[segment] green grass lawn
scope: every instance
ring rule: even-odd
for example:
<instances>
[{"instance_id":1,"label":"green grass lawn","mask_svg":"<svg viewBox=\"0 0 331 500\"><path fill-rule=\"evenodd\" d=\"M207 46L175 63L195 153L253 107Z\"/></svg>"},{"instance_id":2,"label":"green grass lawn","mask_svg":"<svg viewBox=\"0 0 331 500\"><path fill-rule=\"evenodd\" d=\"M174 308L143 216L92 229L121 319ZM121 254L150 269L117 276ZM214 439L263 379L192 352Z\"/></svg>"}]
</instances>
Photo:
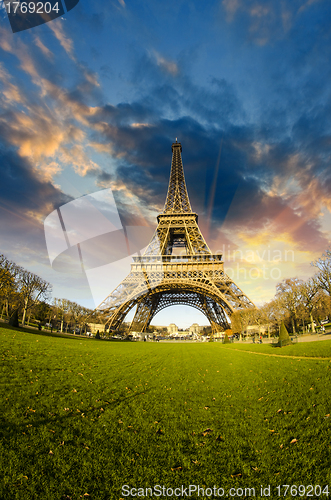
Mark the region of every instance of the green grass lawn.
<instances>
[{"instance_id":1,"label":"green grass lawn","mask_svg":"<svg viewBox=\"0 0 331 500\"><path fill-rule=\"evenodd\" d=\"M224 347L244 351L250 351L258 353L268 354L280 356L311 357L331 358L331 340L320 340L317 342L301 342L286 346L281 348L272 346L272 344L263 344L243 343L225 344Z\"/></svg>"},{"instance_id":2,"label":"green grass lawn","mask_svg":"<svg viewBox=\"0 0 331 500\"><path fill-rule=\"evenodd\" d=\"M278 498L275 486L285 484L330 486L331 445L330 441L331 419L330 415L331 341L301 344L278 349L265 345L166 343L114 343L81 338L63 338L0 328L1 362L1 397L0 500L25 499L52 500L85 498L96 500L135 498L123 495L122 486L146 488L158 485L170 488L193 485L203 487L242 488L255 487L255 498L260 498L260 485L271 485L271 498ZM280 355L271 357L242 351L247 350ZM308 357L325 357L325 359L304 359ZM302 357L288 358L283 355L289 355ZM199 498L212 498L201 494Z\"/></svg>"}]
</instances>

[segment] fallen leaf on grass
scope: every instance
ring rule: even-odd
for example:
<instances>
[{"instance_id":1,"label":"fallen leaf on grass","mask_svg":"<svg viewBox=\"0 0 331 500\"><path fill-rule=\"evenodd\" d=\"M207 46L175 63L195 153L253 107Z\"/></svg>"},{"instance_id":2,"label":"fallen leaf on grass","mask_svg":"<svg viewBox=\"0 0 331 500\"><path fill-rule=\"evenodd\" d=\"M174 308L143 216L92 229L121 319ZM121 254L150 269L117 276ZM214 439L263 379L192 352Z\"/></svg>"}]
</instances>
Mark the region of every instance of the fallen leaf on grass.
<instances>
[{"instance_id":1,"label":"fallen leaf on grass","mask_svg":"<svg viewBox=\"0 0 331 500\"><path fill-rule=\"evenodd\" d=\"M54 455L53 451L51 449L49 452L49 455Z\"/></svg>"},{"instance_id":2,"label":"fallen leaf on grass","mask_svg":"<svg viewBox=\"0 0 331 500\"><path fill-rule=\"evenodd\" d=\"M295 438L291 440L290 444L293 444L297 442L297 439Z\"/></svg>"},{"instance_id":3,"label":"fallen leaf on grass","mask_svg":"<svg viewBox=\"0 0 331 500\"><path fill-rule=\"evenodd\" d=\"M239 474L231 475L231 478L237 477L241 477L242 475L240 472Z\"/></svg>"},{"instance_id":4,"label":"fallen leaf on grass","mask_svg":"<svg viewBox=\"0 0 331 500\"><path fill-rule=\"evenodd\" d=\"M204 437L205 436L209 434L209 433L213 432L212 429L208 428L201 433Z\"/></svg>"},{"instance_id":5,"label":"fallen leaf on grass","mask_svg":"<svg viewBox=\"0 0 331 500\"><path fill-rule=\"evenodd\" d=\"M171 472L172 471L182 470L182 468L180 465L179 467L171 468Z\"/></svg>"},{"instance_id":6,"label":"fallen leaf on grass","mask_svg":"<svg viewBox=\"0 0 331 500\"><path fill-rule=\"evenodd\" d=\"M279 413L283 410L281 409L279 409L278 408L277 413Z\"/></svg>"},{"instance_id":7,"label":"fallen leaf on grass","mask_svg":"<svg viewBox=\"0 0 331 500\"><path fill-rule=\"evenodd\" d=\"M204 407L205 410L208 410L209 408L209 406Z\"/></svg>"},{"instance_id":8,"label":"fallen leaf on grass","mask_svg":"<svg viewBox=\"0 0 331 500\"><path fill-rule=\"evenodd\" d=\"M28 476L26 476L22 474L20 474L17 478L17 479L15 480L20 481L23 479L24 479L28 480Z\"/></svg>"}]
</instances>

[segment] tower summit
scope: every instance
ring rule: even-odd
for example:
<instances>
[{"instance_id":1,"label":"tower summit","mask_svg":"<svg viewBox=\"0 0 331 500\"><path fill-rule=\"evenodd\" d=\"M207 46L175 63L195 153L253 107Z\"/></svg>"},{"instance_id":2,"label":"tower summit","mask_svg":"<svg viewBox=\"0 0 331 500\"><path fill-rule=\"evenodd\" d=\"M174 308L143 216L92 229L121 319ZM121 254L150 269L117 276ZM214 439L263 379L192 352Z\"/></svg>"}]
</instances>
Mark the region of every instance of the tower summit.
<instances>
[{"instance_id":1,"label":"tower summit","mask_svg":"<svg viewBox=\"0 0 331 500\"><path fill-rule=\"evenodd\" d=\"M199 310L207 317L212 327L213 333L229 328L229 322L233 311L255 306L224 271L222 257L218 254L212 254L198 227L198 215L192 211L187 191L181 154L182 146L177 140L172 145L172 158L169 185L164 210L157 218L158 224L151 241L141 257L134 257L130 273L119 285L97 308L106 315L106 324L112 329L118 329L127 314L132 308L137 307L131 326L132 331L145 331L153 318L160 310L172 305L179 304L191 306Z\"/></svg>"},{"instance_id":2,"label":"tower summit","mask_svg":"<svg viewBox=\"0 0 331 500\"><path fill-rule=\"evenodd\" d=\"M177 142L177 138L175 143L172 144L172 160L170 177L167 196L163 213L185 213L192 212L187 191L181 155L182 149L181 144Z\"/></svg>"}]
</instances>

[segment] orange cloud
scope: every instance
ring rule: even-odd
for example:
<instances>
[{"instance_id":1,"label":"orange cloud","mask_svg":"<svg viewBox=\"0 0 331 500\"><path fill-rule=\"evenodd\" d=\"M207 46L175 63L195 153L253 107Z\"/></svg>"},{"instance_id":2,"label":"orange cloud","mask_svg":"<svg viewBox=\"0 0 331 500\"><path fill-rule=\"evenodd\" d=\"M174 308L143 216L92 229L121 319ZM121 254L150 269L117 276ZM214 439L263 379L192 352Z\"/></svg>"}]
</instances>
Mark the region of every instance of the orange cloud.
<instances>
[{"instance_id":1,"label":"orange cloud","mask_svg":"<svg viewBox=\"0 0 331 500\"><path fill-rule=\"evenodd\" d=\"M177 75L179 71L177 64L172 61L170 61L166 59L154 50L154 55L157 63L159 67L160 67L164 70L169 73L173 76Z\"/></svg>"},{"instance_id":2,"label":"orange cloud","mask_svg":"<svg viewBox=\"0 0 331 500\"><path fill-rule=\"evenodd\" d=\"M62 22L61 20L57 19L47 24L48 28L51 29L57 39L67 54L72 60L76 61L74 54L73 42L65 33L63 29Z\"/></svg>"},{"instance_id":3,"label":"orange cloud","mask_svg":"<svg viewBox=\"0 0 331 500\"><path fill-rule=\"evenodd\" d=\"M42 42L40 38L36 36L34 40L35 44L42 52L47 58L53 58L53 54Z\"/></svg>"},{"instance_id":4,"label":"orange cloud","mask_svg":"<svg viewBox=\"0 0 331 500\"><path fill-rule=\"evenodd\" d=\"M25 100L22 94L19 89L16 85L12 84L10 80L11 78L7 71L3 68L2 64L0 62L0 80L3 84L3 94L6 99L7 99L8 103L14 102L19 103L23 103Z\"/></svg>"}]
</instances>

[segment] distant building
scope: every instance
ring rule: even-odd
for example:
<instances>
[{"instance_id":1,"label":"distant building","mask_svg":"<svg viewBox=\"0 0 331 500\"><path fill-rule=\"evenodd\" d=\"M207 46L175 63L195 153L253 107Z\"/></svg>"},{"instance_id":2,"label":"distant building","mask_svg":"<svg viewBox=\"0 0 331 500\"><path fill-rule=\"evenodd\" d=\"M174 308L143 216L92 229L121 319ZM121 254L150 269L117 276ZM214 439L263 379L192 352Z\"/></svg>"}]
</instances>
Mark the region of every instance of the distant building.
<instances>
[{"instance_id":1,"label":"distant building","mask_svg":"<svg viewBox=\"0 0 331 500\"><path fill-rule=\"evenodd\" d=\"M88 323L88 331L92 333L97 333L98 329L100 333L101 333L105 331L105 324Z\"/></svg>"},{"instance_id":2,"label":"distant building","mask_svg":"<svg viewBox=\"0 0 331 500\"><path fill-rule=\"evenodd\" d=\"M160 332L166 328L167 327L156 325L152 324L154 325L150 325L154 330L155 331Z\"/></svg>"},{"instance_id":3,"label":"distant building","mask_svg":"<svg viewBox=\"0 0 331 500\"><path fill-rule=\"evenodd\" d=\"M201 327L196 323L192 324L189 328L189 332L196 335L200 333L201 332L203 327Z\"/></svg>"},{"instance_id":4,"label":"distant building","mask_svg":"<svg viewBox=\"0 0 331 500\"><path fill-rule=\"evenodd\" d=\"M264 325L248 325L246 328L247 335L252 335L259 334L257 335L263 334L268 332L268 325L266 324Z\"/></svg>"},{"instance_id":5,"label":"distant building","mask_svg":"<svg viewBox=\"0 0 331 500\"><path fill-rule=\"evenodd\" d=\"M222 340L225 336L225 332L223 331L219 332L217 332L214 334L214 338L222 338Z\"/></svg>"},{"instance_id":6,"label":"distant building","mask_svg":"<svg viewBox=\"0 0 331 500\"><path fill-rule=\"evenodd\" d=\"M168 329L168 333L171 335L179 333L178 332L178 328L176 324L172 323L166 328Z\"/></svg>"}]
</instances>

